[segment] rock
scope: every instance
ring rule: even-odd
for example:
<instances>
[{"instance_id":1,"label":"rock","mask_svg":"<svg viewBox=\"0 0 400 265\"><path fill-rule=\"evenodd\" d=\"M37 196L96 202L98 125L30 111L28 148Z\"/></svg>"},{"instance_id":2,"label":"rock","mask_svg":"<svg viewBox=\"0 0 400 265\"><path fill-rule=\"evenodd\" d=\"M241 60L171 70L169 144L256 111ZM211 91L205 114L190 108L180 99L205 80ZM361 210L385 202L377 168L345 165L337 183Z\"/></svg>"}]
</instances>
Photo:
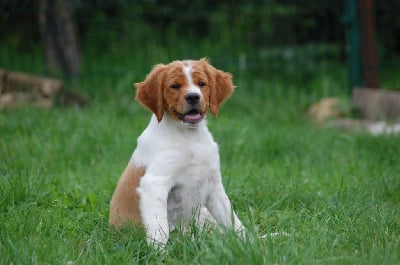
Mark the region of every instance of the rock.
<instances>
[{"instance_id":1,"label":"rock","mask_svg":"<svg viewBox=\"0 0 400 265\"><path fill-rule=\"evenodd\" d=\"M51 108L57 103L66 106L75 106L82 107L86 105L87 99L75 92L69 91L65 89L62 81L55 79L18 72L12 72L0 69L0 110L5 109L14 109L19 107L28 105L31 106L45 108Z\"/></svg>"},{"instance_id":2,"label":"rock","mask_svg":"<svg viewBox=\"0 0 400 265\"><path fill-rule=\"evenodd\" d=\"M400 118L400 92L391 90L382 90L362 88L362 89L353 89L352 101L355 108L359 111L362 118L369 120L395 120Z\"/></svg>"},{"instance_id":3,"label":"rock","mask_svg":"<svg viewBox=\"0 0 400 265\"><path fill-rule=\"evenodd\" d=\"M343 116L346 112L341 102L338 98L324 98L311 106L308 111L308 113L312 119L314 121L318 123L322 123L330 119L333 119L338 118Z\"/></svg>"},{"instance_id":4,"label":"rock","mask_svg":"<svg viewBox=\"0 0 400 265\"><path fill-rule=\"evenodd\" d=\"M367 132L371 134L376 136L381 135L396 134L400 133L400 123L391 123L384 121L359 120L350 119L338 119L329 121L328 126L332 126L344 131L350 131Z\"/></svg>"}]
</instances>

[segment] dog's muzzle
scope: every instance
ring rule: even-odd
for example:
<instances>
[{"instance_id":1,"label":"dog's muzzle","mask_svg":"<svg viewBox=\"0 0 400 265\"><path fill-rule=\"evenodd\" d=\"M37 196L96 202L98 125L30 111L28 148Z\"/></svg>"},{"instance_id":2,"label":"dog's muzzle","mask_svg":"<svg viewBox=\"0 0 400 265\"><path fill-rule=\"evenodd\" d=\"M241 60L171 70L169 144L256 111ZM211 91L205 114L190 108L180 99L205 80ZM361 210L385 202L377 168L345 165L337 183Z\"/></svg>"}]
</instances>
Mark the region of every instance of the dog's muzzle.
<instances>
[{"instance_id":1,"label":"dog's muzzle","mask_svg":"<svg viewBox=\"0 0 400 265\"><path fill-rule=\"evenodd\" d=\"M185 97L186 104L185 105L185 111L184 113L180 113L176 111L175 110L175 114L178 118L178 119L185 123L193 124L197 124L199 122L203 119L203 114L201 111L201 103L200 105L201 96L197 93L188 93Z\"/></svg>"}]
</instances>

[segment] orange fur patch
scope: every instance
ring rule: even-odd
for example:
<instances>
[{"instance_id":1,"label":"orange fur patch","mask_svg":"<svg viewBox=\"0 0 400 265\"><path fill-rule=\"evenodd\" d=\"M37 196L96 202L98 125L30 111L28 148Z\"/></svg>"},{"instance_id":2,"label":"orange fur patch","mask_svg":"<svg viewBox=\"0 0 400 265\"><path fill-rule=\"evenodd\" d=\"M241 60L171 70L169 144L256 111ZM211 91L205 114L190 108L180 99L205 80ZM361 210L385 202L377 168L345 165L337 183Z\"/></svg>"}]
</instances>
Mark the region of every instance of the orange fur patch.
<instances>
[{"instance_id":1,"label":"orange fur patch","mask_svg":"<svg viewBox=\"0 0 400 265\"><path fill-rule=\"evenodd\" d=\"M137 167L133 165L129 164L120 178L111 201L109 222L111 225L115 225L120 226L127 223L141 223L141 216L139 206L139 195L136 190L140 183L140 179L145 173L145 167Z\"/></svg>"}]
</instances>

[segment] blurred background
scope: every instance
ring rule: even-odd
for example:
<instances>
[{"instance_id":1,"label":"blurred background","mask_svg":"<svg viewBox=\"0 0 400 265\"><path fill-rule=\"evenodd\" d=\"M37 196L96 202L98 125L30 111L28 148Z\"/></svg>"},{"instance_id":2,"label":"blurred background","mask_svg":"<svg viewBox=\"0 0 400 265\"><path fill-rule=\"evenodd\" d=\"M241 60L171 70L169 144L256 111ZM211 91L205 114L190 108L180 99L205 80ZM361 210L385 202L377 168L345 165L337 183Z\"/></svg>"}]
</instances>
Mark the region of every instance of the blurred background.
<instances>
[{"instance_id":1,"label":"blurred background","mask_svg":"<svg viewBox=\"0 0 400 265\"><path fill-rule=\"evenodd\" d=\"M208 57L214 66L233 73L238 90L255 91L257 87L264 86L271 93L289 93L293 91L302 91L304 95L312 95L305 104L323 96L339 95L348 96L354 86L373 86L392 89L400 87L400 21L397 17L400 11L400 2L396 0L374 1L362 0L323 0L319 1L307 0L248 0L228 1L194 0L190 1L138 0L134 1L118 0L29 0L3 0L0 4L0 66L3 70L23 72L61 79L68 88L87 96L106 99L118 92L134 91L131 83L141 81L154 64L165 63L177 59ZM376 83L368 84L363 75L362 54L366 44L372 61L373 74Z\"/></svg>"}]
</instances>

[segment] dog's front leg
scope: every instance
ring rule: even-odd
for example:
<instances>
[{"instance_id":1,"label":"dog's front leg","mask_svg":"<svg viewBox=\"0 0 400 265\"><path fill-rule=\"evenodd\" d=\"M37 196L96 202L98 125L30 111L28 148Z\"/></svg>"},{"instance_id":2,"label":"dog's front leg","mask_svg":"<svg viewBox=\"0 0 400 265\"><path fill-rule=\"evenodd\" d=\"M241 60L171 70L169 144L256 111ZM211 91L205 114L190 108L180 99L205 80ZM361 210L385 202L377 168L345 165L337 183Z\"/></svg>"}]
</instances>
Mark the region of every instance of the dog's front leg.
<instances>
[{"instance_id":1,"label":"dog's front leg","mask_svg":"<svg viewBox=\"0 0 400 265\"><path fill-rule=\"evenodd\" d=\"M167 199L170 188L162 179L164 178L158 178L154 176L144 176L142 179L138 191L140 198L140 207L143 224L146 231L147 241L151 246L153 244L162 247L167 243L169 236L169 230L167 212Z\"/></svg>"},{"instance_id":2,"label":"dog's front leg","mask_svg":"<svg viewBox=\"0 0 400 265\"><path fill-rule=\"evenodd\" d=\"M212 191L209 195L206 203L206 207L217 222L225 227L230 227L235 229L235 231L240 232L242 235L245 231L243 226L241 222L233 210L229 199L223 187L222 182L218 182L214 187Z\"/></svg>"}]
</instances>

